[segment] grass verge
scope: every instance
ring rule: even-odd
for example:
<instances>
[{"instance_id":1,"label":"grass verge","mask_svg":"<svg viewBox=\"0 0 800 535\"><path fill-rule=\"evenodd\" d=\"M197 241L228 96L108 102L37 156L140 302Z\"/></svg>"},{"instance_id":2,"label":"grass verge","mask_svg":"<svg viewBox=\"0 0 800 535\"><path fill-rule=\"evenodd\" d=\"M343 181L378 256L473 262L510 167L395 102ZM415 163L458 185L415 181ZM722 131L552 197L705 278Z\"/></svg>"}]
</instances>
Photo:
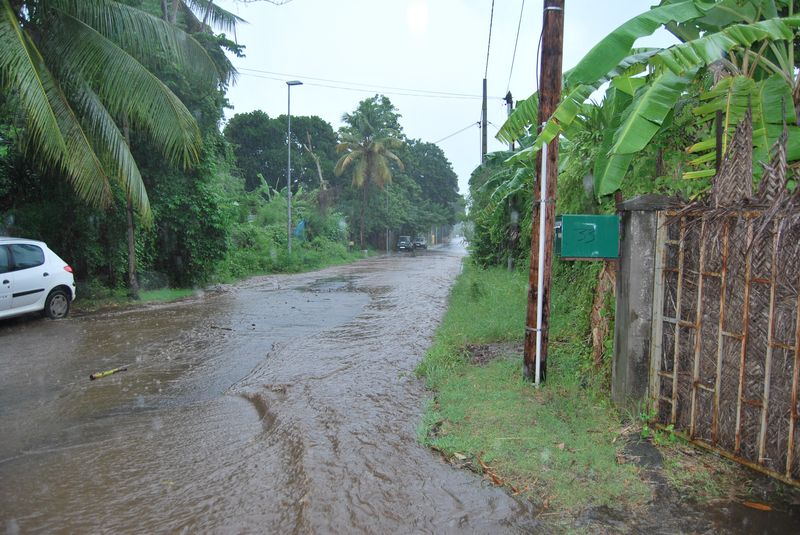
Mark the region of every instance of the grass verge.
<instances>
[{"instance_id":1,"label":"grass verge","mask_svg":"<svg viewBox=\"0 0 800 535\"><path fill-rule=\"evenodd\" d=\"M232 270L227 263L222 271L214 274L210 284L223 283L230 283L256 276L281 273L292 273L312 271L332 266L350 263L366 258L362 251L349 251L343 246L329 251L298 248L291 257L282 252L279 263L270 264L268 255L262 258L258 255L253 256L266 264L249 263L238 264L236 270ZM165 302L178 300L198 293L198 288L164 288L140 291L139 300L134 301L129 296L128 290L124 288L111 289L99 283L82 283L79 280L76 300L73 305L73 310L84 313L94 312L102 309L117 308L153 302Z\"/></svg>"},{"instance_id":2,"label":"grass verge","mask_svg":"<svg viewBox=\"0 0 800 535\"><path fill-rule=\"evenodd\" d=\"M73 305L73 309L78 312L86 313L109 308L118 308L138 304L154 302L166 302L173 301L194 295L197 291L196 289L166 288L153 290L141 291L139 301L131 301L126 289L112 290L99 286L85 287L79 286L77 290L77 298Z\"/></svg>"},{"instance_id":3,"label":"grass verge","mask_svg":"<svg viewBox=\"0 0 800 535\"><path fill-rule=\"evenodd\" d=\"M521 346L526 302L527 272L496 269L482 270L468 263L452 291L449 308L432 346L417 370L435 392L419 430L420 440L457 463L486 474L492 481L528 498L541 507L562 511L576 511L588 506L611 505L623 502L632 506L646 503L651 495L649 487L640 479L636 466L618 462L622 449L620 417L600 389L600 383L586 365L590 360L588 313L597 272L596 265L556 263L554 273L550 351L547 383L538 390L522 378ZM470 362L474 353L484 353L479 366ZM494 358L484 358L488 350Z\"/></svg>"}]
</instances>

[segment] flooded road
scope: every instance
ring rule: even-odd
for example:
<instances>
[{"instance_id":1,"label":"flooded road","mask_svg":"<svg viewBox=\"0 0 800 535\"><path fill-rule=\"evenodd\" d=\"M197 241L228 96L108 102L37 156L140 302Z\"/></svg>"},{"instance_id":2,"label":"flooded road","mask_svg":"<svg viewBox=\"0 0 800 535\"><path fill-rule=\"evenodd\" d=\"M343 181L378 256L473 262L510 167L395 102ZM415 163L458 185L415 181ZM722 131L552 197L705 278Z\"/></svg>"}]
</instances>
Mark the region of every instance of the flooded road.
<instances>
[{"instance_id":1,"label":"flooded road","mask_svg":"<svg viewBox=\"0 0 800 535\"><path fill-rule=\"evenodd\" d=\"M452 468L415 441L426 392L413 373L444 311L449 287L459 271L464 250L454 247L421 254L381 257L310 274L260 277L178 303L50 321L29 318L0 322L0 524L7 533L63 532L404 533L514 533L536 530L531 511L497 488L489 487L473 474ZM89 374L125 365L128 370L92 382Z\"/></svg>"}]
</instances>

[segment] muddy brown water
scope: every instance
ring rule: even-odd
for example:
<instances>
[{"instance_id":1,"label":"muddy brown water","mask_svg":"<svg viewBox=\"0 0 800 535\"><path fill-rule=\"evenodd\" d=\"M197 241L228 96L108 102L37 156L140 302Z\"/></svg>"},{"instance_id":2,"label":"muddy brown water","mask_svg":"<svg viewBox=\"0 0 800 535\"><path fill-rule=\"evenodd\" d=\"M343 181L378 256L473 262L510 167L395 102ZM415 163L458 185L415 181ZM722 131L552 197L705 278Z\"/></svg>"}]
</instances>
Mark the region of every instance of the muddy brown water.
<instances>
[{"instance_id":1,"label":"muddy brown water","mask_svg":"<svg viewBox=\"0 0 800 535\"><path fill-rule=\"evenodd\" d=\"M416 442L416 430L427 393L413 373L445 309L448 291L460 268L463 249L452 247L416 255L392 255L309 274L257 278L178 303L50 321L28 318L0 323L0 523L7 533L63 532L412 533L484 532L525 532L537 528L529 508L470 473L454 469ZM123 365L129 369L92 382L88 375Z\"/></svg>"}]
</instances>

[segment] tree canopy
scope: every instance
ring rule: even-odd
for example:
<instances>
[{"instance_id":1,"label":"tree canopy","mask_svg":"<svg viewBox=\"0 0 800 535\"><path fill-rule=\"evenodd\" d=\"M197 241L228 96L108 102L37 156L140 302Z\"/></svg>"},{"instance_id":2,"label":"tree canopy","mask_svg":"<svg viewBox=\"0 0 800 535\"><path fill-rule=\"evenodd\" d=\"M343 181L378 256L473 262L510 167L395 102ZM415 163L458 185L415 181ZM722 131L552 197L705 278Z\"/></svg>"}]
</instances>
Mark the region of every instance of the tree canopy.
<instances>
[{"instance_id":1,"label":"tree canopy","mask_svg":"<svg viewBox=\"0 0 800 535\"><path fill-rule=\"evenodd\" d=\"M73 184L80 197L93 204L108 206L112 201L110 181L118 179L144 215L149 215L149 202L139 169L128 147L121 125L125 124L147 133L168 160L186 166L198 161L201 142L199 129L191 113L152 70L167 61L181 65L198 80L206 80L213 86L226 78L202 45L178 28L140 9L112 0L48 0L16 2L1 0L0 5L0 80L17 107L24 111L26 122L25 143L39 158L41 165L62 172Z\"/></svg>"}]
</instances>

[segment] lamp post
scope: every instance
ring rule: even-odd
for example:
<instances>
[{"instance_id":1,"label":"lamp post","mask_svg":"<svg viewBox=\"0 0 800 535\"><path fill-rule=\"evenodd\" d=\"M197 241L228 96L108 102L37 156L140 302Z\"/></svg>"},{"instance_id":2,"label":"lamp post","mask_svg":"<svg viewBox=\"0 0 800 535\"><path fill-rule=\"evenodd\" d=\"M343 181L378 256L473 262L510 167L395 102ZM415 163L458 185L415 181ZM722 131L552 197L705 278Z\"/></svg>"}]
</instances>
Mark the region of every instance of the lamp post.
<instances>
[{"instance_id":1,"label":"lamp post","mask_svg":"<svg viewBox=\"0 0 800 535\"><path fill-rule=\"evenodd\" d=\"M285 82L287 85L287 147L288 151L287 164L287 194L288 198L287 209L287 233L288 253L291 254L292 248L292 212L291 169L291 87L294 86L302 85L302 82L295 80Z\"/></svg>"}]
</instances>

